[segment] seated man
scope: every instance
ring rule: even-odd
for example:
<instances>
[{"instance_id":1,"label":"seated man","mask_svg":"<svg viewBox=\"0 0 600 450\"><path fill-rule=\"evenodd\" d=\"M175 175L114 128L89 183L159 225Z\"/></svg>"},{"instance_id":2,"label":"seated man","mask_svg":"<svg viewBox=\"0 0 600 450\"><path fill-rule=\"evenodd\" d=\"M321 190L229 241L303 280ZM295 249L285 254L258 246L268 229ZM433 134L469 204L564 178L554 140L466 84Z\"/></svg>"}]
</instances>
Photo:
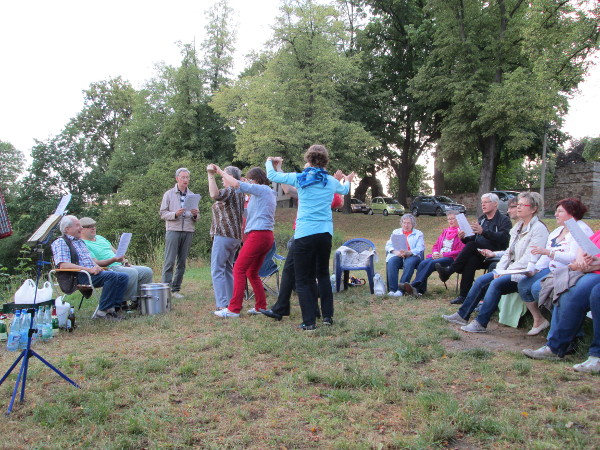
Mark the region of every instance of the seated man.
<instances>
[{"instance_id":1,"label":"seated man","mask_svg":"<svg viewBox=\"0 0 600 450\"><path fill-rule=\"evenodd\" d=\"M62 218L60 225L61 236L51 244L55 266L60 269L74 269L86 271L91 275L91 279L94 287L103 287L98 309L93 318L113 320L120 320L114 309L122 304L128 280L127 274L110 271L105 271L93 261L92 257L81 237L81 224L75 216L68 215ZM80 274L81 282L85 282L82 274Z\"/></svg>"},{"instance_id":2,"label":"seated man","mask_svg":"<svg viewBox=\"0 0 600 450\"><path fill-rule=\"evenodd\" d=\"M128 283L125 295L125 300L134 300L136 296L140 294L140 285L145 284L152 283L153 279L152 269L145 266L132 266L125 262L123 257L117 258L115 255L115 250L107 239L102 236L96 234L96 222L87 216L79 220L82 227L81 237L93 258L95 263L102 267L106 267L110 270L124 273L128 275Z\"/></svg>"},{"instance_id":3,"label":"seated man","mask_svg":"<svg viewBox=\"0 0 600 450\"><path fill-rule=\"evenodd\" d=\"M503 250L508 247L510 230L512 226L510 219L498 210L499 197L491 192L481 196L481 203L483 214L478 220L471 225L474 232L473 236L466 237L463 231L459 231L459 236L465 245L452 264L446 267L436 264L436 268L442 281L447 281L454 272L462 273L459 296L449 303L454 304L462 304L468 293L473 283L476 270L484 268L484 262L485 258L478 249Z\"/></svg>"}]
</instances>

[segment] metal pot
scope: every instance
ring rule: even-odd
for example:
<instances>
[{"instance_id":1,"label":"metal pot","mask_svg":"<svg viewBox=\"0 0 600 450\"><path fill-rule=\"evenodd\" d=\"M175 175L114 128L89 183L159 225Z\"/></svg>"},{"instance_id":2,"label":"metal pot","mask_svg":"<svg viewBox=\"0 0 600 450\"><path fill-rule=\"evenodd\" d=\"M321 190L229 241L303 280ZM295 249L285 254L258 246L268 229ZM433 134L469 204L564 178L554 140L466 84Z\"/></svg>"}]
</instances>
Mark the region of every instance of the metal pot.
<instances>
[{"instance_id":1,"label":"metal pot","mask_svg":"<svg viewBox=\"0 0 600 450\"><path fill-rule=\"evenodd\" d=\"M150 283L148 284L144 284L140 286L140 291L141 295L139 297L140 306L142 315L152 315L159 314L170 311L171 307L171 293L169 283Z\"/></svg>"}]
</instances>

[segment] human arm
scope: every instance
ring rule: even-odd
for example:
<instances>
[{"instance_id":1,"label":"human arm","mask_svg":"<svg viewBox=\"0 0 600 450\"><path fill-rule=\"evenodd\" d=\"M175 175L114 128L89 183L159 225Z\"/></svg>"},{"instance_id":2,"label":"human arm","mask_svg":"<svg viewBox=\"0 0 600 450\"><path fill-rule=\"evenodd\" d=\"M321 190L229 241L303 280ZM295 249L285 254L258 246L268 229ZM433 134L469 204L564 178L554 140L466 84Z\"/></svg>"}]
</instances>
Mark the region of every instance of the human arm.
<instances>
[{"instance_id":1,"label":"human arm","mask_svg":"<svg viewBox=\"0 0 600 450\"><path fill-rule=\"evenodd\" d=\"M219 189L216 182L215 177L216 169L214 164L209 164L207 167L208 182L209 194L212 200L217 200L219 193Z\"/></svg>"},{"instance_id":2,"label":"human arm","mask_svg":"<svg viewBox=\"0 0 600 450\"><path fill-rule=\"evenodd\" d=\"M296 199L298 198L298 192L295 187L288 184L283 184L282 182L281 187L284 193L289 196ZM272 157L273 168L278 172L283 173L282 166L283 158L279 157Z\"/></svg>"},{"instance_id":3,"label":"human arm","mask_svg":"<svg viewBox=\"0 0 600 450\"><path fill-rule=\"evenodd\" d=\"M267 177L270 181L277 183L287 184L292 186L296 186L297 174L294 172L289 173L279 172L276 171L273 166L273 159L277 157L269 157L266 162L265 165Z\"/></svg>"},{"instance_id":4,"label":"human arm","mask_svg":"<svg viewBox=\"0 0 600 450\"><path fill-rule=\"evenodd\" d=\"M490 224L491 226L487 227L482 231L481 236L496 244L498 248L508 248L510 239L510 231L512 227L512 223L508 217L498 211L497 213L497 217L495 217L496 225Z\"/></svg>"},{"instance_id":5,"label":"human arm","mask_svg":"<svg viewBox=\"0 0 600 450\"><path fill-rule=\"evenodd\" d=\"M171 195L171 189L163 194L163 197L160 208L160 216L162 220L176 220L180 216L185 213L185 208L179 208L175 210L171 210L171 201L170 203Z\"/></svg>"}]
</instances>

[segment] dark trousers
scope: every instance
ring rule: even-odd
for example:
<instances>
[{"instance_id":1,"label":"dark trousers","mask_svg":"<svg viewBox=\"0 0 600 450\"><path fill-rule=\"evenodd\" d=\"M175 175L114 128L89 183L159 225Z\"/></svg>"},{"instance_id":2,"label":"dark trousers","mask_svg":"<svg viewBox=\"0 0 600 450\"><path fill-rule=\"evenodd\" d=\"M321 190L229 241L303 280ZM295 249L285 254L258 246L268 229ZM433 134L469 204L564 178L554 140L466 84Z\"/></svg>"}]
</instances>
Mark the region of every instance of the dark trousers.
<instances>
[{"instance_id":1,"label":"dark trousers","mask_svg":"<svg viewBox=\"0 0 600 450\"><path fill-rule=\"evenodd\" d=\"M296 282L296 290L298 295L303 318L303 323L308 326L315 324L317 313L317 296L321 296L321 305L323 317L333 317L333 296L331 288L329 269L329 263L331 251L332 237L329 233L318 233L295 240L293 253Z\"/></svg>"},{"instance_id":2,"label":"dark trousers","mask_svg":"<svg viewBox=\"0 0 600 450\"><path fill-rule=\"evenodd\" d=\"M475 278L475 274L477 270L485 268L484 257L478 251L478 247L477 242L473 241L466 244L465 246L450 266L450 269L455 272L462 274L460 285L460 296L465 297L467 296Z\"/></svg>"}]
</instances>

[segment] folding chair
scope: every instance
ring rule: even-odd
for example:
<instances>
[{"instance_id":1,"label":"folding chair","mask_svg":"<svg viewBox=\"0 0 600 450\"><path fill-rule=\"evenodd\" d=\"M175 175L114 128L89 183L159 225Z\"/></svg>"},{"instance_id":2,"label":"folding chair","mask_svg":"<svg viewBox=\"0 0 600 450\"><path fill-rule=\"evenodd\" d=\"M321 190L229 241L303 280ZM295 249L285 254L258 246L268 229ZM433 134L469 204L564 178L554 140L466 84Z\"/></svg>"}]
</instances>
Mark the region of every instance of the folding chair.
<instances>
[{"instance_id":1,"label":"folding chair","mask_svg":"<svg viewBox=\"0 0 600 450\"><path fill-rule=\"evenodd\" d=\"M276 245L274 242L272 247L267 254L259 271L259 276L261 279L264 289L275 296L279 295L279 273L284 263L286 258L276 253ZM254 297L254 292L250 293L249 285L247 281L246 286L246 299L248 300ZM270 285L273 275L275 278L276 286L275 288Z\"/></svg>"},{"instance_id":2,"label":"folding chair","mask_svg":"<svg viewBox=\"0 0 600 450\"><path fill-rule=\"evenodd\" d=\"M83 270L73 269L52 269L48 274L48 279L54 290L58 293L62 292L59 285L56 277L56 273L61 272L76 272L80 274L85 274L88 284L77 284L77 290L82 294L81 299L77 310L81 309L82 304L85 298L89 298L95 295L96 291L94 287L91 279L91 275L87 271ZM92 317L93 318L95 314L98 309L99 305L96 308Z\"/></svg>"},{"instance_id":3,"label":"folding chair","mask_svg":"<svg viewBox=\"0 0 600 450\"><path fill-rule=\"evenodd\" d=\"M497 264L500 260L500 258L498 257L492 257L490 258L486 258L484 261L484 274L494 270ZM461 275L460 273L456 273L457 277L456 278L456 282L455 293L457 293L458 295L459 290L459 286ZM449 289L448 288L445 282L444 283L447 291Z\"/></svg>"}]
</instances>

